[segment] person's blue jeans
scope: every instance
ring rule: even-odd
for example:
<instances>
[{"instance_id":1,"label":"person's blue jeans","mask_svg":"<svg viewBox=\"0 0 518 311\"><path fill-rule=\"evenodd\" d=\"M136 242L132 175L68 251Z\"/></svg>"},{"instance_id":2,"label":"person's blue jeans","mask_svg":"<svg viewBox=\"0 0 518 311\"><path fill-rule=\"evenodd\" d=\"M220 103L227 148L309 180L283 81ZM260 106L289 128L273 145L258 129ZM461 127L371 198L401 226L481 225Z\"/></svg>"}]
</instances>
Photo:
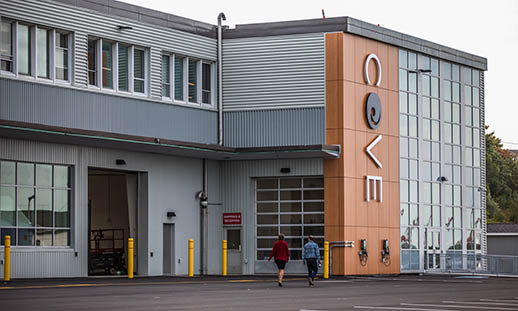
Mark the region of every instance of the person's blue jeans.
<instances>
[{"instance_id":1,"label":"person's blue jeans","mask_svg":"<svg viewBox=\"0 0 518 311\"><path fill-rule=\"evenodd\" d=\"M318 271L317 259L315 258L308 258L310 259L306 259L306 262L308 270L308 277L313 278L315 277Z\"/></svg>"}]
</instances>

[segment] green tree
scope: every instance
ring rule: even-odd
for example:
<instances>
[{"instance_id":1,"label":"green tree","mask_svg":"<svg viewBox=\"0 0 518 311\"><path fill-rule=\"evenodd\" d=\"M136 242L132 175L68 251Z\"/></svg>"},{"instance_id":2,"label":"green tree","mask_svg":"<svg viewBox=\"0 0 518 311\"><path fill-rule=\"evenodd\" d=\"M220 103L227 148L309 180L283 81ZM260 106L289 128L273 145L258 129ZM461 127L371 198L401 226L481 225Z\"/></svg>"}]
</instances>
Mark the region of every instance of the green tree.
<instances>
[{"instance_id":1,"label":"green tree","mask_svg":"<svg viewBox=\"0 0 518 311\"><path fill-rule=\"evenodd\" d=\"M518 160L514 157L512 153L504 149L500 138L496 137L494 132L486 134L486 165L487 187L487 208L488 222L513 222L518 223Z\"/></svg>"}]
</instances>

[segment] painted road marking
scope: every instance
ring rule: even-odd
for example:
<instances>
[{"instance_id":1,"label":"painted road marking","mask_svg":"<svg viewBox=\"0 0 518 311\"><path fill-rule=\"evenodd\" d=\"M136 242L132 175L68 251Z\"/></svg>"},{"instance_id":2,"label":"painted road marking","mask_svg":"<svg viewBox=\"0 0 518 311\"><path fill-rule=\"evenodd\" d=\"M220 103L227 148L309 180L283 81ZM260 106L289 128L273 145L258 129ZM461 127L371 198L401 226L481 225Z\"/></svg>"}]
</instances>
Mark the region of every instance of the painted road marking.
<instances>
[{"instance_id":1,"label":"painted road marking","mask_svg":"<svg viewBox=\"0 0 518 311\"><path fill-rule=\"evenodd\" d=\"M510 300L494 299L479 299L480 301L497 302L507 302L518 303L518 300Z\"/></svg>"},{"instance_id":2,"label":"painted road marking","mask_svg":"<svg viewBox=\"0 0 518 311\"><path fill-rule=\"evenodd\" d=\"M58 288L81 287L97 287L120 286L128 286L151 285L164 285L187 284L204 284L209 283L213 284L222 283L249 283L254 282L258 283L271 282L276 283L276 280L272 279L273 280L232 280L210 281L197 280L189 281L182 281L160 282L136 282L128 283L130 282L112 283L89 283L67 284L44 285L22 286L12 286L0 287L0 290L30 289L41 289ZM290 281L294 281L307 280L304 278L289 278L283 280Z\"/></svg>"},{"instance_id":3,"label":"painted road marking","mask_svg":"<svg viewBox=\"0 0 518 311\"><path fill-rule=\"evenodd\" d=\"M486 302L468 302L450 301L443 301L443 303L456 304L469 304L478 305L482 304L487 305L496 305L511 306L518 307L518 304L514 303L515 304L504 303Z\"/></svg>"},{"instance_id":4,"label":"painted road marking","mask_svg":"<svg viewBox=\"0 0 518 311\"><path fill-rule=\"evenodd\" d=\"M454 311L456 310L448 309L437 309L417 308L412 308L392 307L381 307L363 306L354 306L355 309L369 309L388 310L404 310L423 311Z\"/></svg>"},{"instance_id":5,"label":"painted road marking","mask_svg":"<svg viewBox=\"0 0 518 311\"><path fill-rule=\"evenodd\" d=\"M490 306L479 306L481 305L475 306L471 305L471 306L458 305L454 304L443 305L437 304L423 304L405 303L401 303L401 305L406 306L410 306L431 307L442 307L455 308L474 309L478 309L499 310L509 310L507 311L514 310L518 310L518 308L506 308ZM463 303L461 302L456 302L459 303ZM446 303L448 302L443 302Z\"/></svg>"}]
</instances>

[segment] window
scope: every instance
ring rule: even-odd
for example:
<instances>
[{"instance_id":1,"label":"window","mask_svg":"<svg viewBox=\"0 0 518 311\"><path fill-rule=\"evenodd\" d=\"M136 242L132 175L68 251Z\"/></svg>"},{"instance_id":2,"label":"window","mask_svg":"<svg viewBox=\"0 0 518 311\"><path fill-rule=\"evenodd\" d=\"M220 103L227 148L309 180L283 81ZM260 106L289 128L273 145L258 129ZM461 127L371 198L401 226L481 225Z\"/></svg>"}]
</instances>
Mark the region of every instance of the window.
<instances>
[{"instance_id":1,"label":"window","mask_svg":"<svg viewBox=\"0 0 518 311\"><path fill-rule=\"evenodd\" d=\"M170 56L168 55L163 55L162 58L162 96L168 98L171 96L170 72Z\"/></svg>"},{"instance_id":2,"label":"window","mask_svg":"<svg viewBox=\"0 0 518 311\"><path fill-rule=\"evenodd\" d=\"M309 235L314 235L316 241L319 246L323 247L324 233L324 210L323 177L306 177L304 178L277 178L257 179L256 184L256 230L257 260L263 260L267 259L279 233L284 233L286 242L290 245L290 257L294 260L300 260L305 239Z\"/></svg>"},{"instance_id":3,"label":"window","mask_svg":"<svg viewBox=\"0 0 518 311\"><path fill-rule=\"evenodd\" d=\"M31 75L31 48L30 31L30 27L27 25L20 24L18 28L18 73L24 75Z\"/></svg>"},{"instance_id":4,"label":"window","mask_svg":"<svg viewBox=\"0 0 518 311\"><path fill-rule=\"evenodd\" d=\"M129 46L118 44L118 89L121 91L129 91Z\"/></svg>"},{"instance_id":5,"label":"window","mask_svg":"<svg viewBox=\"0 0 518 311\"><path fill-rule=\"evenodd\" d=\"M174 59L174 84L175 100L184 101L185 101L184 90L184 68L185 58L180 56L175 56Z\"/></svg>"},{"instance_id":6,"label":"window","mask_svg":"<svg viewBox=\"0 0 518 311\"><path fill-rule=\"evenodd\" d=\"M202 103L205 104L211 104L212 75L211 71L211 64L206 63L202 63Z\"/></svg>"},{"instance_id":7,"label":"window","mask_svg":"<svg viewBox=\"0 0 518 311\"><path fill-rule=\"evenodd\" d=\"M49 35L50 31L46 29L38 28L37 31L37 76L40 78L50 78L50 71L49 73L50 62L49 53L50 55L49 47L50 49Z\"/></svg>"},{"instance_id":8,"label":"window","mask_svg":"<svg viewBox=\"0 0 518 311\"><path fill-rule=\"evenodd\" d=\"M136 49L134 49L134 92L139 93L145 93L145 67L144 50Z\"/></svg>"},{"instance_id":9,"label":"window","mask_svg":"<svg viewBox=\"0 0 518 311\"><path fill-rule=\"evenodd\" d=\"M1 21L0 26L0 70L5 71L12 72L13 70L13 23L6 21Z\"/></svg>"},{"instance_id":10,"label":"window","mask_svg":"<svg viewBox=\"0 0 518 311\"><path fill-rule=\"evenodd\" d=\"M214 99L214 76L213 64L208 62L177 55L168 55L166 54L162 56L162 96L164 100L172 100L185 103L196 104L213 105Z\"/></svg>"},{"instance_id":11,"label":"window","mask_svg":"<svg viewBox=\"0 0 518 311\"><path fill-rule=\"evenodd\" d=\"M113 50L111 42L103 41L102 44L102 87L104 88L113 89Z\"/></svg>"},{"instance_id":12,"label":"window","mask_svg":"<svg viewBox=\"0 0 518 311\"><path fill-rule=\"evenodd\" d=\"M117 42L94 38L89 38L88 45L88 65L89 85L99 88L125 92L146 94L147 84L147 55L145 50Z\"/></svg>"},{"instance_id":13,"label":"window","mask_svg":"<svg viewBox=\"0 0 518 311\"><path fill-rule=\"evenodd\" d=\"M25 246L70 246L71 212L71 201L70 168L66 166L8 161L0 161L0 230L1 244L7 234L11 236L12 245Z\"/></svg>"},{"instance_id":14,"label":"window","mask_svg":"<svg viewBox=\"0 0 518 311\"><path fill-rule=\"evenodd\" d=\"M69 51L71 36L66 32L18 22L2 20L0 30L0 56L1 66L0 71L33 78L55 81L70 81L70 74L69 65L71 62L71 54Z\"/></svg>"},{"instance_id":15,"label":"window","mask_svg":"<svg viewBox=\"0 0 518 311\"><path fill-rule=\"evenodd\" d=\"M56 72L55 73L56 79L61 80L68 80L69 74L69 37L67 33L56 32L55 63L55 67Z\"/></svg>"},{"instance_id":16,"label":"window","mask_svg":"<svg viewBox=\"0 0 518 311\"><path fill-rule=\"evenodd\" d=\"M96 51L97 47L97 41L89 38L88 43L88 83L91 85L97 85L97 60L96 55L97 55Z\"/></svg>"},{"instance_id":17,"label":"window","mask_svg":"<svg viewBox=\"0 0 518 311\"><path fill-rule=\"evenodd\" d=\"M189 59L188 66L188 101L193 103L197 103L198 101L198 87L197 89L198 81L198 75L197 68L198 62L194 60Z\"/></svg>"}]
</instances>

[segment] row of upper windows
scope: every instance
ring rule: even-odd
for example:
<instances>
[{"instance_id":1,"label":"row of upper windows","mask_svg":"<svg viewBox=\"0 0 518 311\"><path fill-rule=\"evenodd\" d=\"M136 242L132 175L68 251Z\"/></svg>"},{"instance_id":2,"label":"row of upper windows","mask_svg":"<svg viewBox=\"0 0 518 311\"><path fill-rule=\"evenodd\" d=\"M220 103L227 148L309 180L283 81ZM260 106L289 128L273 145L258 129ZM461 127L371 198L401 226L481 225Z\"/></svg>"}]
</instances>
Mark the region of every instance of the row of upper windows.
<instances>
[{"instance_id":1,"label":"row of upper windows","mask_svg":"<svg viewBox=\"0 0 518 311\"><path fill-rule=\"evenodd\" d=\"M39 80L70 83L74 79L71 65L74 61L72 52L73 40L72 33L4 19L0 19L0 73L22 77L29 77ZM89 87L104 91L141 96L148 96L150 92L150 78L151 74L149 49L100 38L88 37L88 54L87 71ZM171 54L163 54L161 61L161 77L162 97L164 101L194 104L210 107L215 103L214 67L213 63L190 57Z\"/></svg>"},{"instance_id":2,"label":"row of upper windows","mask_svg":"<svg viewBox=\"0 0 518 311\"><path fill-rule=\"evenodd\" d=\"M12 22L4 19L0 21L0 71L10 73L19 76L23 76L56 81L62 81L66 82L71 80L71 70L69 70L71 61L70 47L72 46L71 41L71 36L69 33L53 29L16 22Z\"/></svg>"}]
</instances>

